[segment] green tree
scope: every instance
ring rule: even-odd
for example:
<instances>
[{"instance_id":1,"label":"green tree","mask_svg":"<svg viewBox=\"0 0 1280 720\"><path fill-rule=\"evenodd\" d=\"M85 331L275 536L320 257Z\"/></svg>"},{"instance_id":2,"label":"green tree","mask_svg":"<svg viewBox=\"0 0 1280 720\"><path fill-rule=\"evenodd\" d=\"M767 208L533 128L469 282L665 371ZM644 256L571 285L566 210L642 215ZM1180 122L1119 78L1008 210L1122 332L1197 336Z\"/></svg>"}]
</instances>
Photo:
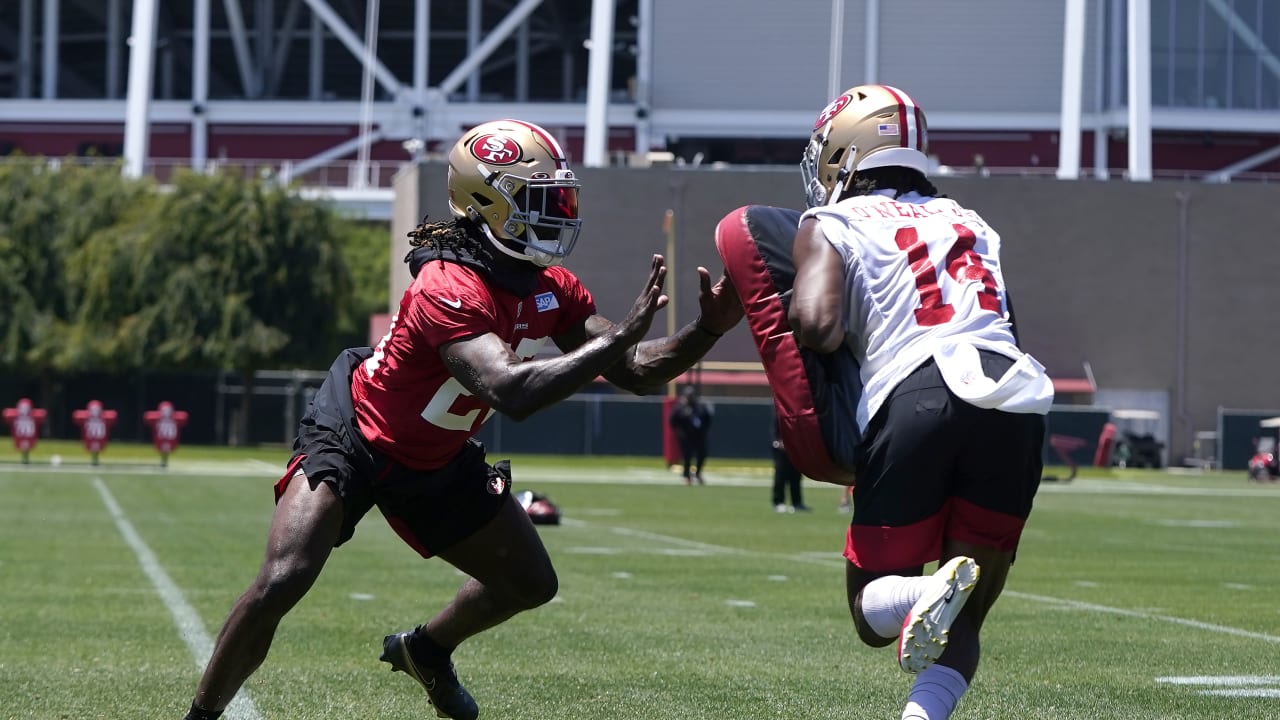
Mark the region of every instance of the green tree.
<instances>
[{"instance_id":1,"label":"green tree","mask_svg":"<svg viewBox=\"0 0 1280 720\"><path fill-rule=\"evenodd\" d=\"M116 333L122 317L136 310L136 299L129 291L128 254L119 248L122 225L140 226L146 215L145 207L152 195L149 183L122 179L118 164L18 158L0 165L0 274L5 280L0 292L0 364L42 378L47 401L49 380L54 374L87 370L127 368L137 364L119 354Z\"/></svg>"},{"instance_id":2,"label":"green tree","mask_svg":"<svg viewBox=\"0 0 1280 720\"><path fill-rule=\"evenodd\" d=\"M295 191L255 179L246 179L228 171L207 175L179 173L170 192L162 200L136 261L147 295L147 316L139 325L156 362L168 367L212 367L238 370L245 384L237 435L243 439L250 414L254 371L297 364L316 366L328 362L334 352L339 312L351 296L351 282L338 250L336 232L341 223L329 207L300 198Z\"/></svg>"},{"instance_id":3,"label":"green tree","mask_svg":"<svg viewBox=\"0 0 1280 720\"><path fill-rule=\"evenodd\" d=\"M388 270L390 259L390 231L388 223L363 221L347 219L342 222L337 231L340 252L352 280L353 294L348 303L343 306L338 327L342 345L347 346L362 345L368 343L369 315L387 312L390 281ZM398 267L392 270L407 273L407 266L397 263Z\"/></svg>"}]
</instances>

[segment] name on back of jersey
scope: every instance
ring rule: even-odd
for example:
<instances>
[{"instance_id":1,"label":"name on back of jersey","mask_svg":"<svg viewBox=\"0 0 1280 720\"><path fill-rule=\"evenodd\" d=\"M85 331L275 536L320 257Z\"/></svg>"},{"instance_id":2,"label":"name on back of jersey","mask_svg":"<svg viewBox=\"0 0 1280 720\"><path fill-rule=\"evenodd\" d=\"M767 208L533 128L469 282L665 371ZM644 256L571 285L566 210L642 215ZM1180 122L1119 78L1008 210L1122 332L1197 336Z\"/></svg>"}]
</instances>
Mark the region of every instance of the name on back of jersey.
<instances>
[{"instance_id":1,"label":"name on back of jersey","mask_svg":"<svg viewBox=\"0 0 1280 720\"><path fill-rule=\"evenodd\" d=\"M946 216L984 223L977 213L962 207L952 201L932 202L926 204L906 203L886 199L881 202L852 204L847 207L847 211L855 217L865 219L915 219Z\"/></svg>"}]
</instances>

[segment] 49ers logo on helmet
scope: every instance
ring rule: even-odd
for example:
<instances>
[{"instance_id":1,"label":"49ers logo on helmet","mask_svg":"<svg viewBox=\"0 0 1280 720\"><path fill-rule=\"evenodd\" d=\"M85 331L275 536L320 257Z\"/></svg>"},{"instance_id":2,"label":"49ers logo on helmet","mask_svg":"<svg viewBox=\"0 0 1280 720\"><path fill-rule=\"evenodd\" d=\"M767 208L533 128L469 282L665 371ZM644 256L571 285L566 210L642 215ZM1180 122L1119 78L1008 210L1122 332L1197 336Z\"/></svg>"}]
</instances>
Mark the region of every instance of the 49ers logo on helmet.
<instances>
[{"instance_id":1,"label":"49ers logo on helmet","mask_svg":"<svg viewBox=\"0 0 1280 720\"><path fill-rule=\"evenodd\" d=\"M848 105L851 100L850 95L841 95L826 106L819 115L813 127L815 129L819 128L827 123Z\"/></svg>"},{"instance_id":2,"label":"49ers logo on helmet","mask_svg":"<svg viewBox=\"0 0 1280 720\"><path fill-rule=\"evenodd\" d=\"M498 134L485 134L476 139L471 147L471 151L474 156L486 164L505 166L514 164L520 160L522 153L522 149L518 143L509 136Z\"/></svg>"}]
</instances>

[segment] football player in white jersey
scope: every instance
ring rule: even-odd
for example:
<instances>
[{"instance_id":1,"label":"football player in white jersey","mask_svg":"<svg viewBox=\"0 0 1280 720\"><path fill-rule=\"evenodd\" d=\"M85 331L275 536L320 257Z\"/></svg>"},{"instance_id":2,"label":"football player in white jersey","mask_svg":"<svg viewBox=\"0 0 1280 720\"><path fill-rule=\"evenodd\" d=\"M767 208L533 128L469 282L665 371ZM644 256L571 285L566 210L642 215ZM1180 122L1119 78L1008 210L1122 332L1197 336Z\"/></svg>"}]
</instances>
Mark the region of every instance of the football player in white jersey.
<instances>
[{"instance_id":1,"label":"football player in white jersey","mask_svg":"<svg viewBox=\"0 0 1280 720\"><path fill-rule=\"evenodd\" d=\"M874 648L897 642L900 667L917 675L901 718L937 720L950 716L980 663L979 632L1006 579L1040 479L1044 418L1052 401L1052 386L1042 366L1019 348L1000 259L1000 236L975 212L939 194L927 178L926 123L923 111L905 92L882 84L853 87L832 101L818 116L801 165L809 209L802 217L794 246L796 278L788 317L800 345L825 353L847 344L859 362L864 391L855 410L861 437L851 523L846 540L848 602L859 637ZM924 576L924 565L936 561L939 570Z\"/></svg>"}]
</instances>

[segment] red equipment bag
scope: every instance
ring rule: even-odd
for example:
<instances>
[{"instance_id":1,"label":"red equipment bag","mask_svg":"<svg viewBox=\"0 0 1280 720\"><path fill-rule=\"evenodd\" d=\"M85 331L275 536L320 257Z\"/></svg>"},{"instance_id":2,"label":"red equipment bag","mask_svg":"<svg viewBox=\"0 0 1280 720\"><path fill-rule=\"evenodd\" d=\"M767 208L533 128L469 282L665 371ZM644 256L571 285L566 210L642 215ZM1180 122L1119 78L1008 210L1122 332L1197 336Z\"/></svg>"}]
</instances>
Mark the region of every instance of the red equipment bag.
<instances>
[{"instance_id":1,"label":"red equipment bag","mask_svg":"<svg viewBox=\"0 0 1280 720\"><path fill-rule=\"evenodd\" d=\"M732 211L717 224L715 239L718 251L743 305L748 325L773 392L779 436L791 461L804 475L815 480L852 487L861 436L856 420L856 409L862 390L858 363L847 346L826 355L797 345L786 318L795 274L792 247L801 212L769 206L751 205Z\"/></svg>"},{"instance_id":2,"label":"red equipment bag","mask_svg":"<svg viewBox=\"0 0 1280 720\"><path fill-rule=\"evenodd\" d=\"M515 494L517 500L525 510L533 523L537 525L560 525L561 511L547 496L531 491L526 490Z\"/></svg>"}]
</instances>

